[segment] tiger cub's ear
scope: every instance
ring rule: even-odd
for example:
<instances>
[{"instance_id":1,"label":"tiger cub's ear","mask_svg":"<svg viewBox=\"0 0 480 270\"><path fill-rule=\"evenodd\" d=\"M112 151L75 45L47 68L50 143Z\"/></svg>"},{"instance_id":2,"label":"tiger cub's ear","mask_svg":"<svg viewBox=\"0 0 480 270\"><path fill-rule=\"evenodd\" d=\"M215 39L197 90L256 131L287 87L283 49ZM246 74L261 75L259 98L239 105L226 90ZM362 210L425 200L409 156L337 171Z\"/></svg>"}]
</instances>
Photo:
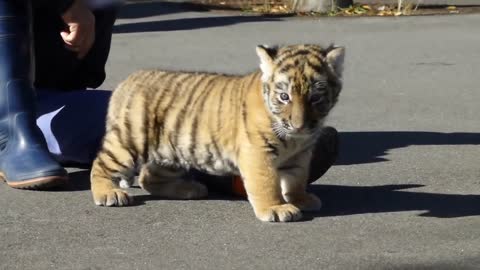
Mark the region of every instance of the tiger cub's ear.
<instances>
[{"instance_id":1,"label":"tiger cub's ear","mask_svg":"<svg viewBox=\"0 0 480 270\"><path fill-rule=\"evenodd\" d=\"M277 53L277 48L270 48L266 46L262 45L258 45L256 48L256 52L258 56L260 59L260 68L263 74L262 77L262 81L266 81L269 79L273 72L273 60Z\"/></svg>"},{"instance_id":2,"label":"tiger cub's ear","mask_svg":"<svg viewBox=\"0 0 480 270\"><path fill-rule=\"evenodd\" d=\"M335 47L331 46L328 50L327 48L326 56L325 56L327 64L333 70L337 76L342 77L344 59L345 53L345 48L343 47Z\"/></svg>"}]
</instances>

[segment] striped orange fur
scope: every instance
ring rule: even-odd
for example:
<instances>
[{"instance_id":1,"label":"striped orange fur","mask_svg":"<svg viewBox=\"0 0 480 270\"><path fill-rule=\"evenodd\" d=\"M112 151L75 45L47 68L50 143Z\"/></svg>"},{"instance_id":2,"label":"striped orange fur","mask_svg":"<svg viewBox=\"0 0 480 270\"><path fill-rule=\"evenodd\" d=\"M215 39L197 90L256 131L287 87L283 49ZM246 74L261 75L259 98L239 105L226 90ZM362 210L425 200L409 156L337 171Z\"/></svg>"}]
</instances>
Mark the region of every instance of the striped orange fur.
<instances>
[{"instance_id":1,"label":"striped orange fur","mask_svg":"<svg viewBox=\"0 0 480 270\"><path fill-rule=\"evenodd\" d=\"M331 46L327 48L304 44L270 48L258 45L256 51L260 61L260 69L242 76L202 73L143 70L133 73L114 90L110 101L107 119L106 134L91 171L91 189L96 205L121 206L131 203L131 197L121 188L131 185L136 173L140 186L151 194L178 199L196 199L207 195L207 187L189 178L188 172L191 168L217 175L241 175L249 200L257 217L263 221L293 221L301 218L301 211L318 210L322 202L314 195L306 192L309 165L313 146L318 137L325 118L336 103L342 87L341 78L345 48Z\"/></svg>"}]
</instances>

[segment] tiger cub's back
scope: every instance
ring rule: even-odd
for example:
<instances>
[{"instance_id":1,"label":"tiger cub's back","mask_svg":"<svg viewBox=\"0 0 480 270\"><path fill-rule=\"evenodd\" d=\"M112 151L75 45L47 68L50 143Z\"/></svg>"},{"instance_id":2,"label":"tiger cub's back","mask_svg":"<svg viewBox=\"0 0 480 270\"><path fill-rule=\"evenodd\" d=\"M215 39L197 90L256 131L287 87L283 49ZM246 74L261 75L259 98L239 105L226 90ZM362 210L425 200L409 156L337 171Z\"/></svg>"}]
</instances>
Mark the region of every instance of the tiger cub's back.
<instances>
[{"instance_id":1,"label":"tiger cub's back","mask_svg":"<svg viewBox=\"0 0 480 270\"><path fill-rule=\"evenodd\" d=\"M125 137L126 148L132 150L134 156L139 156L142 160L141 164L151 159L166 165L181 165L185 167L193 167L213 173L220 174L237 171L231 160L234 156L235 134L236 126L240 96L244 94L242 89L244 77L205 73L170 72L155 70L142 70L132 74L116 88L112 96L107 119L107 130L118 128L124 134L118 137Z\"/></svg>"}]
</instances>

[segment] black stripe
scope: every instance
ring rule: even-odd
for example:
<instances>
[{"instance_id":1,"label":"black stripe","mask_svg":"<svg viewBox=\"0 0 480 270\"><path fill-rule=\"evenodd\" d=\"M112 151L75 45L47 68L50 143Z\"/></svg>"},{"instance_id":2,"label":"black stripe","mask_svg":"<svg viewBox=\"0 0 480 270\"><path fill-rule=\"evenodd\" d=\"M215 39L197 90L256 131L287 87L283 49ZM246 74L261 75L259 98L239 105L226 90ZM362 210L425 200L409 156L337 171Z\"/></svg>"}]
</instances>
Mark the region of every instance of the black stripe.
<instances>
[{"instance_id":1,"label":"black stripe","mask_svg":"<svg viewBox=\"0 0 480 270\"><path fill-rule=\"evenodd\" d=\"M182 151L181 150L178 146L178 141L179 135L178 137L178 132L173 130L169 133L168 137L170 142L174 150L176 163L179 160L183 159Z\"/></svg>"},{"instance_id":2,"label":"black stripe","mask_svg":"<svg viewBox=\"0 0 480 270\"><path fill-rule=\"evenodd\" d=\"M276 97L275 99L271 100L272 105L274 105L276 107L283 105L282 101L281 103Z\"/></svg>"},{"instance_id":3,"label":"black stripe","mask_svg":"<svg viewBox=\"0 0 480 270\"><path fill-rule=\"evenodd\" d=\"M143 130L144 138L142 153L143 162L147 162L148 158L148 154L149 138L148 134L149 132L149 121L148 117L149 117L147 104L144 104L143 113ZM146 103L148 100L149 102L150 94L146 100L145 99Z\"/></svg>"},{"instance_id":4,"label":"black stripe","mask_svg":"<svg viewBox=\"0 0 480 270\"><path fill-rule=\"evenodd\" d=\"M117 136L115 137L118 137L120 141L122 140L121 136L120 127L119 129L118 125L113 125L115 126L111 126L109 130L108 129L107 133L115 133L113 134Z\"/></svg>"},{"instance_id":5,"label":"black stripe","mask_svg":"<svg viewBox=\"0 0 480 270\"><path fill-rule=\"evenodd\" d=\"M313 63L309 61L307 61L308 66L314 70L320 73L324 72L323 71L322 66L319 64Z\"/></svg>"},{"instance_id":6,"label":"black stripe","mask_svg":"<svg viewBox=\"0 0 480 270\"><path fill-rule=\"evenodd\" d=\"M277 146L271 142L269 140L264 134L260 134L261 137L264 142L265 146L265 147L267 151L268 152L276 157L280 154L279 153Z\"/></svg>"},{"instance_id":7,"label":"black stripe","mask_svg":"<svg viewBox=\"0 0 480 270\"><path fill-rule=\"evenodd\" d=\"M299 67L292 64L287 64L280 69L280 73L288 73L290 70L298 68Z\"/></svg>"},{"instance_id":8,"label":"black stripe","mask_svg":"<svg viewBox=\"0 0 480 270\"><path fill-rule=\"evenodd\" d=\"M246 88L242 86L242 90L248 92L246 93L242 93L244 92L240 93L243 94L241 100L243 100L242 107L242 118L244 123L246 135L247 135L247 138L250 142L251 138L251 135L248 129L247 114L246 103L246 99L249 89L249 87L252 87L253 83L256 81L258 76L260 76L260 74L257 74L253 76L252 77L248 83Z\"/></svg>"},{"instance_id":9,"label":"black stripe","mask_svg":"<svg viewBox=\"0 0 480 270\"><path fill-rule=\"evenodd\" d=\"M179 159L176 153L172 153L172 158L173 158L172 162L175 164L178 164L179 163ZM172 140L172 139L169 135L168 138L170 145L174 146Z\"/></svg>"},{"instance_id":10,"label":"black stripe","mask_svg":"<svg viewBox=\"0 0 480 270\"><path fill-rule=\"evenodd\" d=\"M153 138L152 137L151 130L150 125L151 127L150 114L150 107L148 103L152 101L152 96L155 96L156 93L155 88L151 87L147 93L147 94L144 100L143 117L143 127L144 139L143 143L142 156L143 162L147 162L149 150L150 142Z\"/></svg>"},{"instance_id":11,"label":"black stripe","mask_svg":"<svg viewBox=\"0 0 480 270\"><path fill-rule=\"evenodd\" d=\"M107 166L107 165L101 156L98 156L97 161L98 167L102 170L106 177L112 177L112 174L118 171L116 170L111 168Z\"/></svg>"},{"instance_id":12,"label":"black stripe","mask_svg":"<svg viewBox=\"0 0 480 270\"><path fill-rule=\"evenodd\" d=\"M190 104L195 94L198 93L199 89L195 87L191 88L188 88L189 91L188 96L185 103L183 107L176 116L176 120L175 125L174 132L179 133L180 128L184 121L187 110L191 109ZM208 76L204 76L204 77L200 79L198 83L195 84L198 85L202 83L207 77ZM177 143L177 137L174 142Z\"/></svg>"},{"instance_id":13,"label":"black stripe","mask_svg":"<svg viewBox=\"0 0 480 270\"><path fill-rule=\"evenodd\" d=\"M220 90L221 91L220 95L219 104L217 112L217 131L218 133L221 129L221 127L222 121L221 121L223 114L223 110L222 112L223 107L223 103L224 95L228 88L226 86L225 88Z\"/></svg>"},{"instance_id":14,"label":"black stripe","mask_svg":"<svg viewBox=\"0 0 480 270\"><path fill-rule=\"evenodd\" d=\"M209 88L213 82L218 77L211 76L207 76L205 77L211 79L206 83L204 87L200 88L203 90L193 102L191 106L194 110L199 108L196 107L196 106L202 99L203 101L204 96L210 94L208 93L213 92ZM197 83L197 87L199 86Z\"/></svg>"},{"instance_id":15,"label":"black stripe","mask_svg":"<svg viewBox=\"0 0 480 270\"><path fill-rule=\"evenodd\" d=\"M108 139L112 136L111 135L109 136L110 133L116 133L118 134L114 134L118 139L119 137L118 133L119 131L117 127L116 131L115 131L111 129L105 132L105 133L101 140L100 147L97 152L97 155L100 152L101 148L105 147L108 142L111 141ZM121 145L121 141L119 138L120 143Z\"/></svg>"},{"instance_id":16,"label":"black stripe","mask_svg":"<svg viewBox=\"0 0 480 270\"><path fill-rule=\"evenodd\" d=\"M158 122L159 110L160 105L162 102L164 97L168 91L164 88L163 91L159 91L161 96L156 98L156 102L153 108L154 108L153 112L154 116L153 123L152 122L153 127L152 136L152 141L154 142L155 146L155 151L157 151L159 146L160 140L159 134L160 126Z\"/></svg>"},{"instance_id":17,"label":"black stripe","mask_svg":"<svg viewBox=\"0 0 480 270\"><path fill-rule=\"evenodd\" d=\"M285 88L288 88L288 84L284 82L277 82L275 85L276 89L283 90L283 91L288 90Z\"/></svg>"},{"instance_id":18,"label":"black stripe","mask_svg":"<svg viewBox=\"0 0 480 270\"><path fill-rule=\"evenodd\" d=\"M302 73L302 79L300 79L304 82L308 82L309 81L305 73L303 71ZM302 91L302 90L306 90L301 88L300 89L296 89ZM307 89L308 91L311 89Z\"/></svg>"},{"instance_id":19,"label":"black stripe","mask_svg":"<svg viewBox=\"0 0 480 270\"><path fill-rule=\"evenodd\" d=\"M303 49L299 50L287 55L279 60L277 63L277 66L280 66L284 62L289 59L295 58L302 55L307 55L311 53L313 53L312 52L306 49Z\"/></svg>"},{"instance_id":20,"label":"black stripe","mask_svg":"<svg viewBox=\"0 0 480 270\"><path fill-rule=\"evenodd\" d=\"M312 52L313 53L319 55L324 55L325 51L326 50L322 50L322 49L315 46L309 46L309 48ZM327 49L330 48L329 46Z\"/></svg>"},{"instance_id":21,"label":"black stripe","mask_svg":"<svg viewBox=\"0 0 480 270\"><path fill-rule=\"evenodd\" d=\"M200 89L196 87L187 87L187 91L190 91L187 98L185 104L184 102L183 107L176 116L176 120L174 128L169 136L172 143L173 143L174 147L178 149L177 154L179 158L183 159L183 155L181 149L177 148L180 135L182 130L184 126L184 122L187 111L192 108L190 105L192 101L193 97ZM203 76L195 85L197 86L205 80L208 76ZM181 83L183 84L187 79L192 78L192 74L186 78Z\"/></svg>"},{"instance_id":22,"label":"black stripe","mask_svg":"<svg viewBox=\"0 0 480 270\"><path fill-rule=\"evenodd\" d=\"M237 110L236 110L239 99L236 95L240 95L241 96L242 91L244 91L245 80L242 80L239 88L238 90L240 91L228 91L228 94L230 94L229 104L228 105L235 108L234 111L237 112Z\"/></svg>"},{"instance_id":23,"label":"black stripe","mask_svg":"<svg viewBox=\"0 0 480 270\"><path fill-rule=\"evenodd\" d=\"M198 133L197 131L198 127L198 121L201 116L202 113L205 106L205 103L208 98L213 91L209 88L213 81L213 79L208 82L204 88L204 93L200 102L199 100L199 104L194 114L194 117L192 125L191 136L191 140L189 148L189 152L194 159L196 159L196 155L195 151Z\"/></svg>"},{"instance_id":24,"label":"black stripe","mask_svg":"<svg viewBox=\"0 0 480 270\"><path fill-rule=\"evenodd\" d=\"M108 149L104 148L101 151L101 153L103 153L107 155L111 160L112 162L125 169L129 169L129 166L126 165L122 163L116 158L115 154Z\"/></svg>"},{"instance_id":25,"label":"black stripe","mask_svg":"<svg viewBox=\"0 0 480 270\"><path fill-rule=\"evenodd\" d=\"M213 169L214 160L214 157L219 158L222 156L218 147L214 134L221 131L223 122L222 120L224 115L223 112L223 104L225 93L229 91L229 90L234 88L228 88L228 83L224 88L220 88L221 93L220 94L218 107L217 112L216 127L216 131L210 129L209 131L210 139L210 144L207 145L207 149L208 157L207 155L206 165ZM229 81L230 84L235 85L235 81L231 80L233 81ZM216 153L212 153L212 145L215 152Z\"/></svg>"},{"instance_id":26,"label":"black stripe","mask_svg":"<svg viewBox=\"0 0 480 270\"><path fill-rule=\"evenodd\" d=\"M205 165L208 167L212 168L213 164L213 157L214 157L212 153L211 146L212 148L212 144L207 144L206 147L207 154L207 158L205 162Z\"/></svg>"},{"instance_id":27,"label":"black stripe","mask_svg":"<svg viewBox=\"0 0 480 270\"><path fill-rule=\"evenodd\" d=\"M133 152L134 159L139 156L138 155L138 149L136 149L136 145L134 144L133 137L132 137L135 132L132 130L132 126L130 122L129 117L131 114L130 108L131 108L134 99L135 99L134 95L135 91L134 90L136 89L129 89L129 94L127 98L127 103L123 117L123 126L124 126L126 130L124 130L126 135L125 142L125 147L129 149ZM142 85L140 85L140 87L145 87Z\"/></svg>"},{"instance_id":28,"label":"black stripe","mask_svg":"<svg viewBox=\"0 0 480 270\"><path fill-rule=\"evenodd\" d=\"M190 137L191 139L188 151L192 160L196 162L194 163L197 164L195 155L195 149L197 146L196 147L198 132L198 114L197 114L193 117L195 117L194 121L193 121L191 129L191 133Z\"/></svg>"},{"instance_id":29,"label":"black stripe","mask_svg":"<svg viewBox=\"0 0 480 270\"><path fill-rule=\"evenodd\" d=\"M213 141L212 142L213 149L215 152L215 154L212 154L219 159L223 159L223 156L221 151L219 147L217 142Z\"/></svg>"},{"instance_id":30,"label":"black stripe","mask_svg":"<svg viewBox=\"0 0 480 270\"><path fill-rule=\"evenodd\" d=\"M123 138L121 131L117 124L114 124L116 125L110 127L110 128L106 133L102 141L102 144L103 146L109 137L109 134L112 133L118 140L122 146L126 146L127 143L125 138ZM130 152L132 151L130 149L126 149Z\"/></svg>"},{"instance_id":31,"label":"black stripe","mask_svg":"<svg viewBox=\"0 0 480 270\"><path fill-rule=\"evenodd\" d=\"M228 168L236 168L236 165L229 159L225 160L224 163L226 163Z\"/></svg>"},{"instance_id":32,"label":"black stripe","mask_svg":"<svg viewBox=\"0 0 480 270\"><path fill-rule=\"evenodd\" d=\"M178 74L173 73L167 81L163 83L165 87L162 87L162 94L157 98L157 102L154 111L155 115L154 120L155 129L154 133L156 137L155 140L156 144L155 146L158 150L163 130L164 122L168 115L171 110L170 109L171 106L175 101L179 91L174 90L171 85L172 81L177 78ZM160 107L164 97L168 94L171 94L171 97L167 105L161 108ZM160 114L159 110L161 109L162 111Z\"/></svg>"},{"instance_id":33,"label":"black stripe","mask_svg":"<svg viewBox=\"0 0 480 270\"><path fill-rule=\"evenodd\" d=\"M135 160L138 156L138 151L134 143L132 135L133 135L132 128L130 121L127 119L125 119L124 125L126 130L125 131L125 132L127 135L126 143L125 148L126 148L132 151L130 151L133 155L133 156Z\"/></svg>"},{"instance_id":34,"label":"black stripe","mask_svg":"<svg viewBox=\"0 0 480 270\"><path fill-rule=\"evenodd\" d=\"M153 77L155 76L155 72L153 70L149 70L143 73L144 77L142 79L143 82L148 82L152 80L152 76Z\"/></svg>"},{"instance_id":35,"label":"black stripe","mask_svg":"<svg viewBox=\"0 0 480 270\"><path fill-rule=\"evenodd\" d=\"M242 104L242 117L245 129L245 130L247 137L248 140L251 141L251 135L248 129L247 116L246 104L246 100L244 100Z\"/></svg>"},{"instance_id":36,"label":"black stripe","mask_svg":"<svg viewBox=\"0 0 480 270\"><path fill-rule=\"evenodd\" d=\"M269 84L264 83L263 86L263 94L267 96L271 95L270 94L271 89L270 88Z\"/></svg>"}]
</instances>

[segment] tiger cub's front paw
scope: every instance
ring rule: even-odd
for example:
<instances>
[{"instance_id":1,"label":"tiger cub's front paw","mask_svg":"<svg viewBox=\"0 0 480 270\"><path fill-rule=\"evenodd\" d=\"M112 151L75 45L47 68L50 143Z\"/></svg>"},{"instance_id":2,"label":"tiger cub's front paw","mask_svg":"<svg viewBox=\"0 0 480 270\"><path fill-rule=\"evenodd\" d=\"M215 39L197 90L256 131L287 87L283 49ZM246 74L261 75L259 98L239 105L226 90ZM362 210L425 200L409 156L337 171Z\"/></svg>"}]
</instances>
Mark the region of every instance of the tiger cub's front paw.
<instances>
[{"instance_id":1,"label":"tiger cub's front paw","mask_svg":"<svg viewBox=\"0 0 480 270\"><path fill-rule=\"evenodd\" d=\"M120 189L116 188L115 189L111 189L99 191L93 191L93 196L95 204L99 206L126 206L132 203L132 200L130 196L124 191Z\"/></svg>"},{"instance_id":2,"label":"tiger cub's front paw","mask_svg":"<svg viewBox=\"0 0 480 270\"><path fill-rule=\"evenodd\" d=\"M320 199L315 195L311 193L306 193L302 196L296 197L292 200L288 201L303 211L318 211L322 208L322 203Z\"/></svg>"},{"instance_id":3,"label":"tiger cub's front paw","mask_svg":"<svg viewBox=\"0 0 480 270\"><path fill-rule=\"evenodd\" d=\"M263 221L270 222L285 222L296 221L302 218L302 213L298 208L291 204L284 204L280 205L277 205L262 209L258 209L255 211L257 218Z\"/></svg>"}]
</instances>

